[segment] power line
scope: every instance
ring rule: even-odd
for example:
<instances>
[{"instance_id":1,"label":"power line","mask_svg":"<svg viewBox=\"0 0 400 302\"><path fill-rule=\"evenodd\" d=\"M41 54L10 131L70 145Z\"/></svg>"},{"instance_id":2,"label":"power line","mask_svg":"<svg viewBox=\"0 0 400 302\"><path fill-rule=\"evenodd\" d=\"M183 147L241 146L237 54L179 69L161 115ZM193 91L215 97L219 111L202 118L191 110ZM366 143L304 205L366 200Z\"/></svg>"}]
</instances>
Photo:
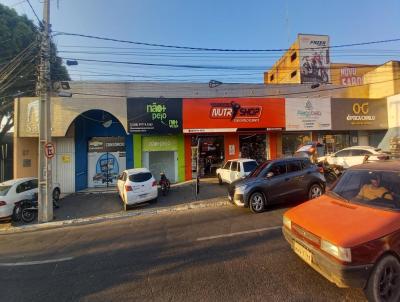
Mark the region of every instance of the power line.
<instances>
[{"instance_id":1,"label":"power line","mask_svg":"<svg viewBox=\"0 0 400 302\"><path fill-rule=\"evenodd\" d=\"M272 52L294 50L308 50L340 48L351 47L365 45L369 45L387 43L400 41L400 38L391 39L374 41L355 43L337 45L331 46L317 47L297 49L284 48L280 49L232 49L224 48L226 49L218 48L194 47L174 45L151 43L110 38L91 35L55 31L54 36L58 35L73 36L94 39L108 41L123 43L156 47L169 48L182 49L193 50L210 51L233 52Z\"/></svg>"},{"instance_id":2,"label":"power line","mask_svg":"<svg viewBox=\"0 0 400 302\"><path fill-rule=\"evenodd\" d=\"M38 24L41 25L42 23L36 12L30 2L30 0L26 0L26 1L29 5L32 10L38 21Z\"/></svg>"}]
</instances>

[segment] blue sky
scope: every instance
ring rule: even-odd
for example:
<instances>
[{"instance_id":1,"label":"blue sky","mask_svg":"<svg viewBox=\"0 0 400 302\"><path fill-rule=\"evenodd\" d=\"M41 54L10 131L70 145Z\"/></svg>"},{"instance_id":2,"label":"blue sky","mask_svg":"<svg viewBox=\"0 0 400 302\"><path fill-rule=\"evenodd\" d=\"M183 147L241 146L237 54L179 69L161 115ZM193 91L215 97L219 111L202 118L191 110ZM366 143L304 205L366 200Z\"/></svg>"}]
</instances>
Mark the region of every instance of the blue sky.
<instances>
[{"instance_id":1,"label":"blue sky","mask_svg":"<svg viewBox=\"0 0 400 302\"><path fill-rule=\"evenodd\" d=\"M331 45L400 38L400 0L316 1L312 0L296 1L292 0L280 1L254 0L243 1L211 0L194 1L174 0L60 0L57 9L57 0L52 0L51 19L53 31L60 31L110 37L120 39L163 44L216 48L255 49L268 49L287 48L295 40L298 33L329 34ZM252 53L244 54L195 52L164 49L72 37L59 36L55 38L61 57L83 58L137 62L177 64L229 66L235 70L202 70L133 66L79 61L79 66L69 68L72 78L78 80L178 81L198 81L207 82L212 79L228 82L263 82L263 73L280 57L281 53ZM400 42L369 46L360 46L331 52L332 62L349 62L370 64L383 63L389 60L400 60ZM11 6L19 13L34 19L34 15L26 2L19 0L0 0L0 3ZM40 0L30 0L40 18L42 15L42 4Z\"/></svg>"}]
</instances>

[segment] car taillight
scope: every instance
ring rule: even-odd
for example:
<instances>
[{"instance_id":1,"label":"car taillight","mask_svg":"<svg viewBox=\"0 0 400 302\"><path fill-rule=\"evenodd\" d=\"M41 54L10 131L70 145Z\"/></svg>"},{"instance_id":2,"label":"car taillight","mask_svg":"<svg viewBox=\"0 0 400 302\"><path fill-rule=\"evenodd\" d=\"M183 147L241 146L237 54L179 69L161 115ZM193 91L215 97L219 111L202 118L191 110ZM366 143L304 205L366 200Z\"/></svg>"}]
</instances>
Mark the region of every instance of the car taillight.
<instances>
[{"instance_id":1,"label":"car taillight","mask_svg":"<svg viewBox=\"0 0 400 302\"><path fill-rule=\"evenodd\" d=\"M133 190L132 186L128 185L125 185L125 189L128 193L128 191L133 191Z\"/></svg>"},{"instance_id":2,"label":"car taillight","mask_svg":"<svg viewBox=\"0 0 400 302\"><path fill-rule=\"evenodd\" d=\"M157 186L157 181L153 181L152 186L154 186L152 187Z\"/></svg>"},{"instance_id":3,"label":"car taillight","mask_svg":"<svg viewBox=\"0 0 400 302\"><path fill-rule=\"evenodd\" d=\"M0 206L5 206L6 204L6 202L4 201L0 201Z\"/></svg>"}]
</instances>

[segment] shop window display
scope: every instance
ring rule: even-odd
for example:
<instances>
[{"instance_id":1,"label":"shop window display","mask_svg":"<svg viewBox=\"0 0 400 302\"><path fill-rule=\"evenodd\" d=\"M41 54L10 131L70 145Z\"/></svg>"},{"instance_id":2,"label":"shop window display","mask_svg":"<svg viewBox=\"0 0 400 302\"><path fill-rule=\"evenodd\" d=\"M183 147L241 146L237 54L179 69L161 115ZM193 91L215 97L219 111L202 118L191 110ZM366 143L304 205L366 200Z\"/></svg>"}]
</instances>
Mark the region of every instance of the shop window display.
<instances>
[{"instance_id":1,"label":"shop window display","mask_svg":"<svg viewBox=\"0 0 400 302\"><path fill-rule=\"evenodd\" d=\"M193 147L197 149L197 138L199 141L199 168L200 176L215 176L216 169L221 167L224 161L224 140L223 136L205 136L207 137L192 138L192 154L193 152Z\"/></svg>"},{"instance_id":2,"label":"shop window display","mask_svg":"<svg viewBox=\"0 0 400 302\"><path fill-rule=\"evenodd\" d=\"M266 150L267 146L266 139L266 134L257 134L253 135L239 136L241 158L247 158L256 160L259 164L266 161Z\"/></svg>"},{"instance_id":3,"label":"shop window display","mask_svg":"<svg viewBox=\"0 0 400 302\"><path fill-rule=\"evenodd\" d=\"M282 137L282 148L283 154L286 158L287 157L293 156L297 149L301 146L311 141L311 136L309 132L305 132L307 133L291 133L283 134Z\"/></svg>"}]
</instances>

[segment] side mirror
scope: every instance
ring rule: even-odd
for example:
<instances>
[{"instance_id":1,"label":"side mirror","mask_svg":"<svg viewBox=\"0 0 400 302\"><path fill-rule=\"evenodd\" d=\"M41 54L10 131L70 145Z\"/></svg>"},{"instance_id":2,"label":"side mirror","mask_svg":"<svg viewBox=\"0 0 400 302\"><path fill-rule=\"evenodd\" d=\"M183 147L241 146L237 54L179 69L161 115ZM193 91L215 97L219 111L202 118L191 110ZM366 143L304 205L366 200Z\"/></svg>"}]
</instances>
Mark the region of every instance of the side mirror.
<instances>
[{"instance_id":1,"label":"side mirror","mask_svg":"<svg viewBox=\"0 0 400 302\"><path fill-rule=\"evenodd\" d=\"M272 172L268 172L266 176L267 179L268 177L268 179L274 176L274 173Z\"/></svg>"}]
</instances>

